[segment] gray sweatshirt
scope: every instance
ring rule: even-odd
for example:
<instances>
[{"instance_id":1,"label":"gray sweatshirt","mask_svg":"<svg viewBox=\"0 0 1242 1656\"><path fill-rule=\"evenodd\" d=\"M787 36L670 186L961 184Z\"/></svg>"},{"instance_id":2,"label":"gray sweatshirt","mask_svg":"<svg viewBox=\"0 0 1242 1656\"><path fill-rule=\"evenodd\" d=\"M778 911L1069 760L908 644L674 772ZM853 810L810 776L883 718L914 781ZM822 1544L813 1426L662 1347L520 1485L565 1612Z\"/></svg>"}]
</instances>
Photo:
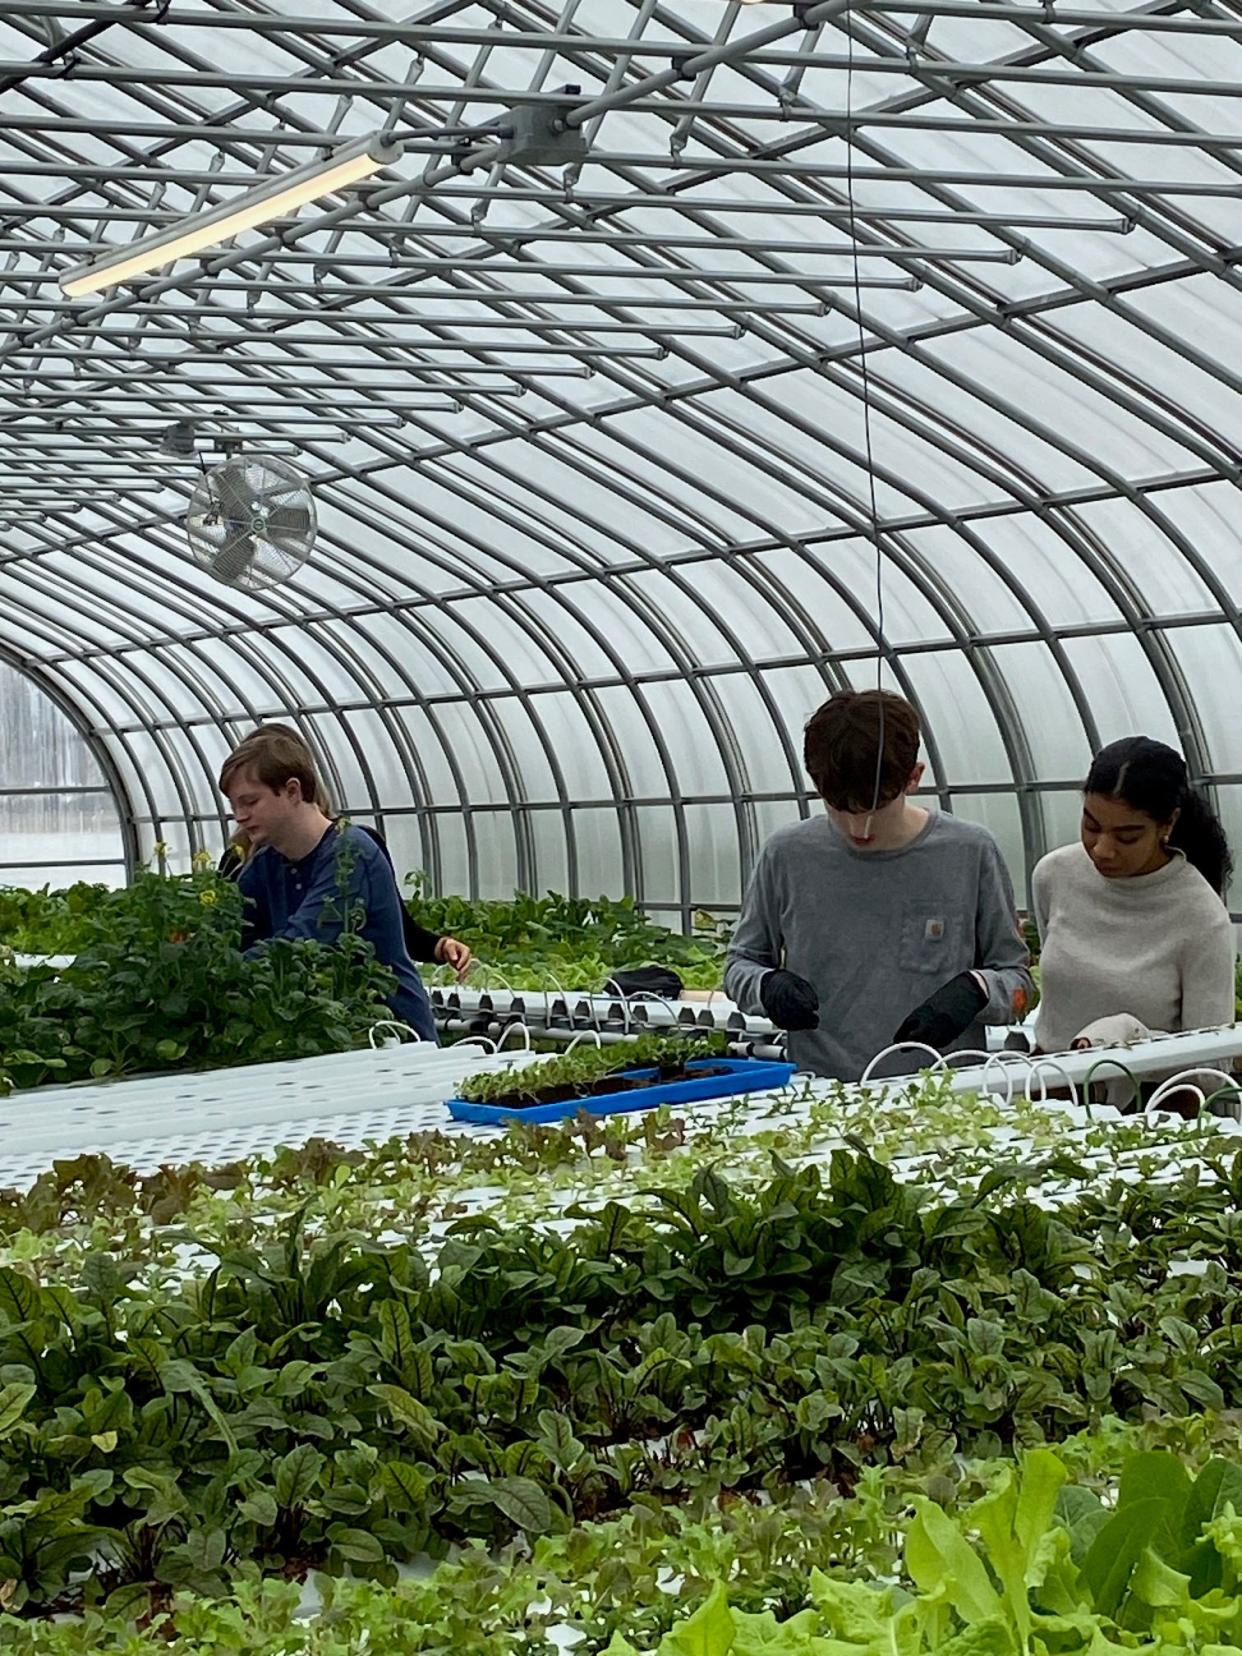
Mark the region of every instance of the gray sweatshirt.
<instances>
[{"instance_id":1,"label":"gray sweatshirt","mask_svg":"<svg viewBox=\"0 0 1242 1656\"><path fill-rule=\"evenodd\" d=\"M952 816L932 814L917 838L898 851L859 852L839 834L825 814L777 830L761 851L731 945L725 976L725 992L749 1015L764 1015L759 990L766 973L780 965L812 982L820 996L820 1028L788 1034L789 1056L804 1070L844 1080L857 1079L873 1056L887 1045L906 1016L962 971L977 969L990 997L979 1018L952 1047L983 1047L983 1025L1019 1020L1033 999L1028 953L1019 928L1011 882L997 844L987 829ZM884 1063L879 1074L903 1073L923 1067L931 1060L915 1051Z\"/></svg>"}]
</instances>

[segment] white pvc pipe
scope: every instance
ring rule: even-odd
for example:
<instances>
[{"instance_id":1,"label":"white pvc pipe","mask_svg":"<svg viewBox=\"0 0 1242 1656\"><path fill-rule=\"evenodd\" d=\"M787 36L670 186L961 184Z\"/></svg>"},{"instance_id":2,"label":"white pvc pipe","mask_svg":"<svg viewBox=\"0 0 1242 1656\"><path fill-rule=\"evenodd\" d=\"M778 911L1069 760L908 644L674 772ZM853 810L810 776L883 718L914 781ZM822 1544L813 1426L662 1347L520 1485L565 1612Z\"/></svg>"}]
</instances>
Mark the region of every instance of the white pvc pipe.
<instances>
[{"instance_id":1,"label":"white pvc pipe","mask_svg":"<svg viewBox=\"0 0 1242 1656\"><path fill-rule=\"evenodd\" d=\"M871 1059L859 1080L859 1085L866 1085L871 1081L874 1068L890 1054L914 1050L926 1052L933 1059L932 1068L945 1067L945 1056L936 1049L925 1043L919 1042L896 1042L881 1050ZM883 1082L888 1085L908 1077L883 1077Z\"/></svg>"},{"instance_id":2,"label":"white pvc pipe","mask_svg":"<svg viewBox=\"0 0 1242 1656\"><path fill-rule=\"evenodd\" d=\"M1157 1036L1125 1046L1093 1048L1050 1055L1070 1081L1080 1087L1095 1064L1112 1061L1134 1075L1163 1075L1172 1070L1205 1069L1215 1067L1221 1060L1242 1056L1242 1025L1232 1024L1211 1029ZM973 1070L952 1070L950 1087L954 1093L988 1090L993 1077L983 1067Z\"/></svg>"},{"instance_id":3,"label":"white pvc pipe","mask_svg":"<svg viewBox=\"0 0 1242 1656\"><path fill-rule=\"evenodd\" d=\"M1059 1061L1050 1057L1040 1056L1033 1061L1029 1060L1030 1068L1026 1083L1024 1095L1027 1102L1034 1102L1031 1092L1031 1085L1037 1078L1040 1085L1040 1104L1047 1104L1047 1086L1043 1074L1044 1069L1051 1069L1059 1074L1070 1093L1071 1101L1076 1107L1079 1103L1078 1089Z\"/></svg>"},{"instance_id":4,"label":"white pvc pipe","mask_svg":"<svg viewBox=\"0 0 1242 1656\"><path fill-rule=\"evenodd\" d=\"M373 1024L368 1031L368 1043L371 1049L376 1051L377 1047L389 1048L403 1044L403 1037L408 1036L411 1043L419 1043L422 1039L410 1025L402 1021L394 1019L382 1019ZM376 1030L391 1030L397 1032L397 1039L386 1038L377 1043L375 1038Z\"/></svg>"},{"instance_id":5,"label":"white pvc pipe","mask_svg":"<svg viewBox=\"0 0 1242 1656\"><path fill-rule=\"evenodd\" d=\"M1018 1065L1029 1061L1029 1055L1003 1051L985 1051L981 1049L960 1049L946 1054L946 1069L951 1072L955 1067L949 1060L965 1057L983 1058L983 1074L988 1074L994 1067L999 1069L1005 1084L1005 1104L1010 1105L1013 1101L1015 1074Z\"/></svg>"},{"instance_id":6,"label":"white pvc pipe","mask_svg":"<svg viewBox=\"0 0 1242 1656\"><path fill-rule=\"evenodd\" d=\"M565 1050L566 1055L574 1050L579 1043L585 1039L593 1037L597 1051L602 1049L602 1040L599 1031L596 1027L579 1032L568 1044Z\"/></svg>"},{"instance_id":7,"label":"white pvc pipe","mask_svg":"<svg viewBox=\"0 0 1242 1656\"><path fill-rule=\"evenodd\" d=\"M516 1021L505 1027L496 1044L496 1052L499 1056L505 1047L509 1035L516 1030L521 1032L523 1039L523 1050L527 1052L531 1051L531 1034L528 1025L522 1021Z\"/></svg>"},{"instance_id":8,"label":"white pvc pipe","mask_svg":"<svg viewBox=\"0 0 1242 1656\"><path fill-rule=\"evenodd\" d=\"M1145 1108L1145 1114L1159 1108L1165 1097L1173 1091L1189 1091L1197 1094L1200 1111L1206 1102L1207 1095L1200 1085L1201 1078L1218 1079L1224 1087L1237 1088L1242 1082L1242 1078L1235 1074L1229 1074L1217 1068L1183 1069L1161 1082L1147 1102Z\"/></svg>"}]
</instances>

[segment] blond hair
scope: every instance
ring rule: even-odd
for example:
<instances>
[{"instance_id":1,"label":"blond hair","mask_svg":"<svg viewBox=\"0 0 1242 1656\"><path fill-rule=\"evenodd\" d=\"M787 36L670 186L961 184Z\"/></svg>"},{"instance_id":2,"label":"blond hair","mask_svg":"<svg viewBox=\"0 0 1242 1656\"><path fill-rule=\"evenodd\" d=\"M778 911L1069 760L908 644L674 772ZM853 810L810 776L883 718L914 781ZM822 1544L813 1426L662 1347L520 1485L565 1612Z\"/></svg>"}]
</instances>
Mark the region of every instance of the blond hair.
<instances>
[{"instance_id":1,"label":"blond hair","mask_svg":"<svg viewBox=\"0 0 1242 1656\"><path fill-rule=\"evenodd\" d=\"M313 754L304 739L290 725L268 724L253 731L234 748L222 766L218 781L220 791L226 793L233 780L245 772L252 773L263 785L276 790L283 789L290 780L298 780L304 802L324 804L324 791L320 784Z\"/></svg>"}]
</instances>

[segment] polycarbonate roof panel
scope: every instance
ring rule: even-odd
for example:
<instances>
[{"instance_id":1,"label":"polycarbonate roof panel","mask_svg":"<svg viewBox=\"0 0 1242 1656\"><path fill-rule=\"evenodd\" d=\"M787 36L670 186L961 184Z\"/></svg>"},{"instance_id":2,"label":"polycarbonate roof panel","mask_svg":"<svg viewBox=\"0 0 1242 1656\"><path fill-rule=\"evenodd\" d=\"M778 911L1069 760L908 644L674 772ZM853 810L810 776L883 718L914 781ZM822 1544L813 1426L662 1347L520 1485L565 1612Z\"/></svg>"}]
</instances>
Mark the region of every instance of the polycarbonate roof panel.
<instances>
[{"instance_id":1,"label":"polycarbonate roof panel","mask_svg":"<svg viewBox=\"0 0 1242 1656\"><path fill-rule=\"evenodd\" d=\"M214 773L226 744L260 718L301 711L348 808L400 824L400 846L445 886L622 889L687 915L696 900L731 907L763 834L809 807L798 764L804 718L833 684L885 682L917 699L940 797L990 823L1029 862L1066 830L1066 795L1097 741L1135 729L1181 741L1198 777L1242 775L1235 718L1242 568L1238 505L1242 328L1241 22L1219 5L1166 13L1119 3L728 6L717 0L356 6L343 0L8 0L0 30L0 652L58 694L112 765L141 842L216 843ZM201 472L234 451L283 453L306 475L320 519L311 559L282 587L256 595L223 584L191 559L182 519ZM404 151L373 179L89 300L68 301L59 279L72 268L381 130ZM194 423L193 457L160 452L175 418Z\"/></svg>"}]
</instances>

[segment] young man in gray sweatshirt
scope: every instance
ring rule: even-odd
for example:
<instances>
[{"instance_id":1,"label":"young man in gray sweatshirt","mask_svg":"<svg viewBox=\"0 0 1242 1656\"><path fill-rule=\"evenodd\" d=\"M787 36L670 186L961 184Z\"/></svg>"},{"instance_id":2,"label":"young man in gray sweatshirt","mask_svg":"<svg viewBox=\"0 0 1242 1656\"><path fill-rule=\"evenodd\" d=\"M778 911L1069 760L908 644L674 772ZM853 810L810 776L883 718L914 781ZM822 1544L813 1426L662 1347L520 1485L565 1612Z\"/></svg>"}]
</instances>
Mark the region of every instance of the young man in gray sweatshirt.
<instances>
[{"instance_id":1,"label":"young man in gray sweatshirt","mask_svg":"<svg viewBox=\"0 0 1242 1656\"><path fill-rule=\"evenodd\" d=\"M984 1025L1019 1021L1034 997L1028 955L1019 927L1011 882L996 842L985 828L918 807L909 797L921 779L919 719L911 704L890 692L838 692L817 710L806 727L804 754L807 769L827 812L776 831L761 851L731 945L725 976L725 992L749 1015L765 1015L788 1032L789 1056L801 1069L823 1076L856 1081L875 1054L896 1041L919 1041L943 1051L985 1046ZM909 1052L886 1059L878 1074L904 1073L931 1062L923 1053Z\"/></svg>"}]
</instances>

